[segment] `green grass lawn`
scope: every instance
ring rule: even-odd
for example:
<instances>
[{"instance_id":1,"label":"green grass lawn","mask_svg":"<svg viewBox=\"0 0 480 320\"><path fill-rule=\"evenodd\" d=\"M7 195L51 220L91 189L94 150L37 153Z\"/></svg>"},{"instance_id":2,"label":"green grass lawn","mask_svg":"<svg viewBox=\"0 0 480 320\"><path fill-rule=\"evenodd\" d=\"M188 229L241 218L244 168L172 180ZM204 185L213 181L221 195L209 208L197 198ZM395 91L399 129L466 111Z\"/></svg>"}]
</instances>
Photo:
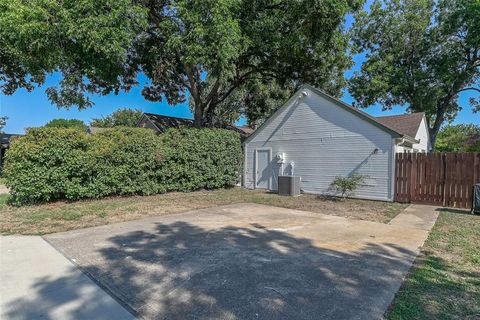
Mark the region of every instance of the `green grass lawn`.
<instances>
[{"instance_id":1,"label":"green grass lawn","mask_svg":"<svg viewBox=\"0 0 480 320\"><path fill-rule=\"evenodd\" d=\"M144 217L168 214L226 204L246 202L256 203L342 216L381 222L388 222L406 207L402 204L363 200L349 199L345 201L337 201L330 199L324 199L314 195L303 195L299 197L283 197L269 192L248 190L240 188L233 188L211 191L201 191L186 193L172 193L150 196L115 197L103 199L72 202L58 202L32 206L16 207L6 204L8 196L0 196L0 234L44 234L94 226L111 223L137 219Z\"/></svg>"},{"instance_id":2,"label":"green grass lawn","mask_svg":"<svg viewBox=\"0 0 480 320\"><path fill-rule=\"evenodd\" d=\"M417 260L409 275L395 299L386 318L392 320L417 319L480 319L480 215L473 215L450 211L442 211L423 248L422 254Z\"/></svg>"}]
</instances>

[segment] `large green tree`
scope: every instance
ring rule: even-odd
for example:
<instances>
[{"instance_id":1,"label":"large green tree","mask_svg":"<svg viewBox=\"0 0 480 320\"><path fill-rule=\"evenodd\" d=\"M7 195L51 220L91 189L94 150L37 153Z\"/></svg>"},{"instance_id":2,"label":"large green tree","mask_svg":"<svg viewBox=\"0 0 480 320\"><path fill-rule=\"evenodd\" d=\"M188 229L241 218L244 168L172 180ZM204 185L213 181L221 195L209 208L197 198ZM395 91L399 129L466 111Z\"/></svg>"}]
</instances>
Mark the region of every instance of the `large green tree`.
<instances>
[{"instance_id":1,"label":"large green tree","mask_svg":"<svg viewBox=\"0 0 480 320\"><path fill-rule=\"evenodd\" d=\"M58 85L47 88L47 93L50 100L60 107L76 106L80 109L92 106L90 94L107 94L129 89L134 82L132 78L136 70L130 70L128 65L129 51L134 39L146 26L146 9L142 6L134 4L129 0L0 0L0 91L5 94L12 94L19 88L33 90L35 85L43 85L48 74L57 73L62 77Z\"/></svg>"},{"instance_id":2,"label":"large green tree","mask_svg":"<svg viewBox=\"0 0 480 320\"><path fill-rule=\"evenodd\" d=\"M236 91L217 108L216 116L220 119L226 119L232 122L236 120L243 115L247 121L248 126L255 128L262 124L268 118L284 103L290 98L293 93L297 90L300 83L292 81L281 85L277 81L267 80L254 80L248 82ZM337 89L332 94L338 95Z\"/></svg>"},{"instance_id":3,"label":"large green tree","mask_svg":"<svg viewBox=\"0 0 480 320\"><path fill-rule=\"evenodd\" d=\"M359 72L355 73L350 82L350 92L362 108L379 102L386 110L395 105L406 105L410 112L425 112L429 127L432 146L434 146L438 132L444 122L454 119L461 107L458 102L460 92L469 91L479 94L480 58L480 0L392 0L387 1L377 0L371 6L369 10L358 14L353 29L354 38L358 51L365 53L366 59ZM470 102L474 112L479 111L479 101L475 94Z\"/></svg>"},{"instance_id":4,"label":"large green tree","mask_svg":"<svg viewBox=\"0 0 480 320\"><path fill-rule=\"evenodd\" d=\"M63 76L60 86L48 90L50 99L61 106L76 105L81 108L92 105L87 93L106 94L128 89L137 84L138 73L144 73L148 78L141 91L147 100L160 101L165 98L169 104L181 103L190 97L196 126L211 125L232 107L225 104L233 94L243 90L242 100L248 95L247 87L260 91L255 85L259 81L267 85L293 87L304 81L323 88L331 94L338 95L344 84L343 73L351 64L351 59L347 52L348 40L342 27L345 15L359 8L363 0L170 0L66 0L62 1L42 0L0 0L0 46L5 45L4 51L14 60L3 77L7 94L19 86L29 87L29 81L42 82L46 74L59 70ZM12 77L9 70L18 70ZM236 113L228 111L230 117Z\"/></svg>"},{"instance_id":5,"label":"large green tree","mask_svg":"<svg viewBox=\"0 0 480 320\"><path fill-rule=\"evenodd\" d=\"M459 124L457 125L449 125L445 126L439 131L437 140L436 145L436 150L442 152L480 152L480 126L472 124Z\"/></svg>"},{"instance_id":6,"label":"large green tree","mask_svg":"<svg viewBox=\"0 0 480 320\"><path fill-rule=\"evenodd\" d=\"M82 120L76 119L70 119L56 118L58 119L53 119L43 126L46 126L44 127L63 128L77 128L81 130L86 131L87 130L87 126Z\"/></svg>"},{"instance_id":7,"label":"large green tree","mask_svg":"<svg viewBox=\"0 0 480 320\"><path fill-rule=\"evenodd\" d=\"M98 127L102 127L104 128L120 126L129 127L135 127L143 114L142 110L136 109L122 108L117 110L111 114L105 117L99 118L94 118L90 123L91 126Z\"/></svg>"}]
</instances>

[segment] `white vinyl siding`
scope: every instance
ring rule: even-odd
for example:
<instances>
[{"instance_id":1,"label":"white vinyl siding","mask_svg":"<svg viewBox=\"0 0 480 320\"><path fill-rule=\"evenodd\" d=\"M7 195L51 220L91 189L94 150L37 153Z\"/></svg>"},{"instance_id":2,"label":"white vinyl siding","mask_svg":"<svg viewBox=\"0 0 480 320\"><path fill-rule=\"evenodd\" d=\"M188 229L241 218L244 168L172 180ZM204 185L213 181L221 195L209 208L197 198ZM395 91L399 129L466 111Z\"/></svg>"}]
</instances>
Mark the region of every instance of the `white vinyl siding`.
<instances>
[{"instance_id":1,"label":"white vinyl siding","mask_svg":"<svg viewBox=\"0 0 480 320\"><path fill-rule=\"evenodd\" d=\"M255 149L264 148L271 148L273 159L278 154L284 153L286 164L294 162L294 175L301 176L301 187L304 192L318 194L328 193L330 184L336 176L345 176L356 173L368 176L364 184L356 192L355 197L379 200L392 200L393 139L390 134L351 112L346 110L335 103L307 89L309 95L301 98L293 97L286 106L255 133L253 137L247 141L246 146L245 187L254 189L254 155ZM273 174L272 189L277 190L277 178Z\"/></svg>"},{"instance_id":2,"label":"white vinyl siding","mask_svg":"<svg viewBox=\"0 0 480 320\"><path fill-rule=\"evenodd\" d=\"M431 148L430 142L429 138L428 127L426 123L425 117L423 117L416 134L414 138L419 141L419 143L413 144L411 148L409 147L405 147L397 145L395 149L397 153L398 152L400 153L407 152L417 152L426 153L430 152Z\"/></svg>"},{"instance_id":3,"label":"white vinyl siding","mask_svg":"<svg viewBox=\"0 0 480 320\"><path fill-rule=\"evenodd\" d=\"M415 149L419 151L420 152L429 152L430 150L430 144L428 132L428 127L427 127L425 118L423 118L416 135L414 139L419 140L419 143L413 145L413 149Z\"/></svg>"}]
</instances>

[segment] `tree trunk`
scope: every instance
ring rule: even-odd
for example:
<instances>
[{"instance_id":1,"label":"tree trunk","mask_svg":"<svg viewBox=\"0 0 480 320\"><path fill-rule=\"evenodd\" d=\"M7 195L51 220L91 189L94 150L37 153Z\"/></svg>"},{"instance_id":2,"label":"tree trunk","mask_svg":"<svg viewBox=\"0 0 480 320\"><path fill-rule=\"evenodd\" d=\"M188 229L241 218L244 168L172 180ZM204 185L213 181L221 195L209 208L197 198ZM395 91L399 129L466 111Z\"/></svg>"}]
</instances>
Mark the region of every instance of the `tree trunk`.
<instances>
[{"instance_id":1,"label":"tree trunk","mask_svg":"<svg viewBox=\"0 0 480 320\"><path fill-rule=\"evenodd\" d=\"M205 125L210 127L214 126L214 117L217 104L215 97L209 104L206 112L205 123Z\"/></svg>"},{"instance_id":2,"label":"tree trunk","mask_svg":"<svg viewBox=\"0 0 480 320\"><path fill-rule=\"evenodd\" d=\"M431 147L434 152L435 150L435 146L437 134L438 134L438 130L436 130L433 128L428 128L429 132L430 140Z\"/></svg>"},{"instance_id":3,"label":"tree trunk","mask_svg":"<svg viewBox=\"0 0 480 320\"><path fill-rule=\"evenodd\" d=\"M203 127L204 126L203 117L203 113L204 107L202 103L199 103L195 102L194 111L194 127L199 128Z\"/></svg>"},{"instance_id":4,"label":"tree trunk","mask_svg":"<svg viewBox=\"0 0 480 320\"><path fill-rule=\"evenodd\" d=\"M443 124L446 107L445 105L441 105L437 107L437 110L435 120L433 124L433 126L428 128L429 130L430 141L432 149L435 150L435 145L437 136L442 124Z\"/></svg>"},{"instance_id":5,"label":"tree trunk","mask_svg":"<svg viewBox=\"0 0 480 320\"><path fill-rule=\"evenodd\" d=\"M189 90L194 102L194 127L199 128L204 127L204 115L205 105L201 98L201 90L200 79L196 78L197 73L195 68L195 66L191 66L184 64L185 69L188 80L190 84Z\"/></svg>"}]
</instances>

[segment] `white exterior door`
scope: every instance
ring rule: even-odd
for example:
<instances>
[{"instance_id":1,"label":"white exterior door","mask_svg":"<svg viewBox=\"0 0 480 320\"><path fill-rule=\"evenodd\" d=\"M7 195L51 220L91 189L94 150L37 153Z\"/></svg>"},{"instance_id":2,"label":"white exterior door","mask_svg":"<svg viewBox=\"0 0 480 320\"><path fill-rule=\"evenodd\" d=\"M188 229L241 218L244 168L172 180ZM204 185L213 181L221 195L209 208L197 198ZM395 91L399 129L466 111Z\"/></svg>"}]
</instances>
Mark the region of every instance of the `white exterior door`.
<instances>
[{"instance_id":1,"label":"white exterior door","mask_svg":"<svg viewBox=\"0 0 480 320\"><path fill-rule=\"evenodd\" d=\"M256 152L255 183L255 187L261 189L270 189L271 177L272 177L271 158L271 149L257 149Z\"/></svg>"}]
</instances>

